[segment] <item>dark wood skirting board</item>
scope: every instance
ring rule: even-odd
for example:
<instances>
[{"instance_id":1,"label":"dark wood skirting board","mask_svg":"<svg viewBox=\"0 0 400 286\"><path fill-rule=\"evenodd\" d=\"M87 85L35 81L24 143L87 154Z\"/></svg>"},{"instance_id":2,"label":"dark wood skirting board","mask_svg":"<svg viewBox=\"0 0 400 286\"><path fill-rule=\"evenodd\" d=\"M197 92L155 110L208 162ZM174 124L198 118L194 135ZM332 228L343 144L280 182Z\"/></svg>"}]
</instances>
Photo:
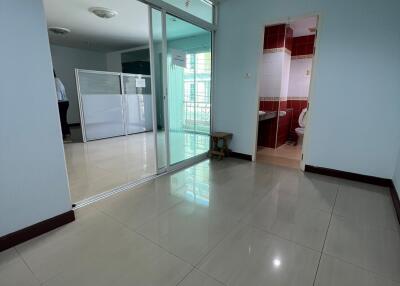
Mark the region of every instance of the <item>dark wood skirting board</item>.
<instances>
[{"instance_id":1,"label":"dark wood skirting board","mask_svg":"<svg viewBox=\"0 0 400 286\"><path fill-rule=\"evenodd\" d=\"M349 172L314 166L306 165L304 170L307 172L330 176L340 178L367 183L380 186L389 187L394 207L399 223L400 225L400 202L398 193L394 184L392 180L390 179L371 176L354 173Z\"/></svg>"},{"instance_id":2,"label":"dark wood skirting board","mask_svg":"<svg viewBox=\"0 0 400 286\"><path fill-rule=\"evenodd\" d=\"M392 180L390 179L383 178L366 175L337 170L327 168L311 166L310 165L306 165L305 167L305 171L308 172L335 177L340 178L367 183L375 185L390 187L392 184Z\"/></svg>"},{"instance_id":3,"label":"dark wood skirting board","mask_svg":"<svg viewBox=\"0 0 400 286\"><path fill-rule=\"evenodd\" d=\"M247 154L240 153L234 152L230 152L230 156L234 158L250 161L252 161L252 156Z\"/></svg>"},{"instance_id":4,"label":"dark wood skirting board","mask_svg":"<svg viewBox=\"0 0 400 286\"><path fill-rule=\"evenodd\" d=\"M0 252L10 248L24 242L41 235L73 221L75 220L75 215L73 210L72 210L40 222L25 228L12 233L6 235L0 238Z\"/></svg>"},{"instance_id":5,"label":"dark wood skirting board","mask_svg":"<svg viewBox=\"0 0 400 286\"><path fill-rule=\"evenodd\" d=\"M392 180L392 183L390 187L390 191L392 198L394 206L397 216L400 225L400 204L399 193L398 193L394 184Z\"/></svg>"}]
</instances>

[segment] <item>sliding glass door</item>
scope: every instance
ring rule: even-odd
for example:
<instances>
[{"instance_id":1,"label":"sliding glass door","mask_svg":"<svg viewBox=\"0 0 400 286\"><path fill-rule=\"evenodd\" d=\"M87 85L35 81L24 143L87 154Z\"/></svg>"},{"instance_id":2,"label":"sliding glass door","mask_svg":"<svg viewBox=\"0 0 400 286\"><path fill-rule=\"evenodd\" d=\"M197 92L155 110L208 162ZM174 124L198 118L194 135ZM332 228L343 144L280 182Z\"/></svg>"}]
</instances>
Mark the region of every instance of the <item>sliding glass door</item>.
<instances>
[{"instance_id":1,"label":"sliding glass door","mask_svg":"<svg viewBox=\"0 0 400 286\"><path fill-rule=\"evenodd\" d=\"M170 15L166 15L167 65L168 104L169 140L169 144L170 164L175 164L205 153L209 150L210 116L210 97L211 75L211 33L196 26Z\"/></svg>"},{"instance_id":2,"label":"sliding glass door","mask_svg":"<svg viewBox=\"0 0 400 286\"><path fill-rule=\"evenodd\" d=\"M158 156L162 155L166 164L162 165L161 159L158 160L159 168L170 167L205 154L209 151L211 123L212 36L211 32L164 12L152 9L150 13L152 17L152 52L155 87L155 105L158 123L157 142L163 142L157 145Z\"/></svg>"}]
</instances>

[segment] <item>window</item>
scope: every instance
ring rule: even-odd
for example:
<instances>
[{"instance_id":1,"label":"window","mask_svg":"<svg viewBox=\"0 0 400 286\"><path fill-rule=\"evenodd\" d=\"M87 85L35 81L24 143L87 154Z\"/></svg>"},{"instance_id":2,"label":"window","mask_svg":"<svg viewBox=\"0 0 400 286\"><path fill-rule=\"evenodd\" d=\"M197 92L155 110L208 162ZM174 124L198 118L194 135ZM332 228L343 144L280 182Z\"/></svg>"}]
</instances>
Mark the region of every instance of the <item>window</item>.
<instances>
[{"instance_id":1,"label":"window","mask_svg":"<svg viewBox=\"0 0 400 286\"><path fill-rule=\"evenodd\" d=\"M211 80L211 52L199 52L197 53L190 53L186 55L187 62L184 71L184 116L185 114L184 123L184 128L189 131L205 133L209 133L210 129L210 102Z\"/></svg>"}]
</instances>

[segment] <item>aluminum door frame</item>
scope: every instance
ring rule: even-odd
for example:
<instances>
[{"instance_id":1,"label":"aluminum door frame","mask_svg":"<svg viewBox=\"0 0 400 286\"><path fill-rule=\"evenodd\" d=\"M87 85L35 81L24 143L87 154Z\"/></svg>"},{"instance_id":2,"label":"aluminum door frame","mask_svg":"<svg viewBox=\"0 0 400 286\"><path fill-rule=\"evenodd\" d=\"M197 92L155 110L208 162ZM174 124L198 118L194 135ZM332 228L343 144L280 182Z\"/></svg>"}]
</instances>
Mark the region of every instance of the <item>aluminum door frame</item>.
<instances>
[{"instance_id":1,"label":"aluminum door frame","mask_svg":"<svg viewBox=\"0 0 400 286\"><path fill-rule=\"evenodd\" d=\"M210 32L211 40L211 74L210 97L210 135L213 131L213 104L215 80L215 75L214 71L215 65L215 36L216 26L202 20L199 22L197 17L195 17L187 13L175 13L178 8L174 9L167 9L164 7L161 8L151 4L152 3L148 3L149 27L149 41L151 70L152 91L153 113L153 130L156 130L154 138L155 154L155 163L157 175L158 174L169 172L193 165L206 159L208 154L207 153L201 154L171 165L170 158L169 122L168 111L168 90L167 57L167 44L166 21L166 15L168 14L201 28ZM154 66L154 47L153 42L152 11L153 9L161 12L162 38L162 66L163 98L165 138L166 166L160 167L158 163L157 135L156 96L155 92L156 88L155 83ZM214 18L216 18L216 6L214 6Z\"/></svg>"}]
</instances>

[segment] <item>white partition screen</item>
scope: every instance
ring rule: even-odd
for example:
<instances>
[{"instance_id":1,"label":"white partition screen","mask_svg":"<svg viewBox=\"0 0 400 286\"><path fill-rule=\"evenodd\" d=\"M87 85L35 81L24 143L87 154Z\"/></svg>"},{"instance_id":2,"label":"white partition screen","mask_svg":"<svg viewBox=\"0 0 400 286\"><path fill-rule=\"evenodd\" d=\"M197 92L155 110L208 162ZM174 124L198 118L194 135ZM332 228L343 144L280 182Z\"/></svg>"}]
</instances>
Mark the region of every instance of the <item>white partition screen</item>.
<instances>
[{"instance_id":1,"label":"white partition screen","mask_svg":"<svg viewBox=\"0 0 400 286\"><path fill-rule=\"evenodd\" d=\"M140 132L144 132L152 129L153 125L152 118L152 109L151 86L151 80L150 76L139 75L129 74L123 74L122 76L123 82L123 91L125 95L126 103L126 114L125 112L126 120L126 128L127 134L132 134Z\"/></svg>"},{"instance_id":2,"label":"white partition screen","mask_svg":"<svg viewBox=\"0 0 400 286\"><path fill-rule=\"evenodd\" d=\"M84 142L94 140L131 134L142 132L152 131L151 86L150 76L97 71L83 70L76 69L76 77L81 119L82 131Z\"/></svg>"}]
</instances>

